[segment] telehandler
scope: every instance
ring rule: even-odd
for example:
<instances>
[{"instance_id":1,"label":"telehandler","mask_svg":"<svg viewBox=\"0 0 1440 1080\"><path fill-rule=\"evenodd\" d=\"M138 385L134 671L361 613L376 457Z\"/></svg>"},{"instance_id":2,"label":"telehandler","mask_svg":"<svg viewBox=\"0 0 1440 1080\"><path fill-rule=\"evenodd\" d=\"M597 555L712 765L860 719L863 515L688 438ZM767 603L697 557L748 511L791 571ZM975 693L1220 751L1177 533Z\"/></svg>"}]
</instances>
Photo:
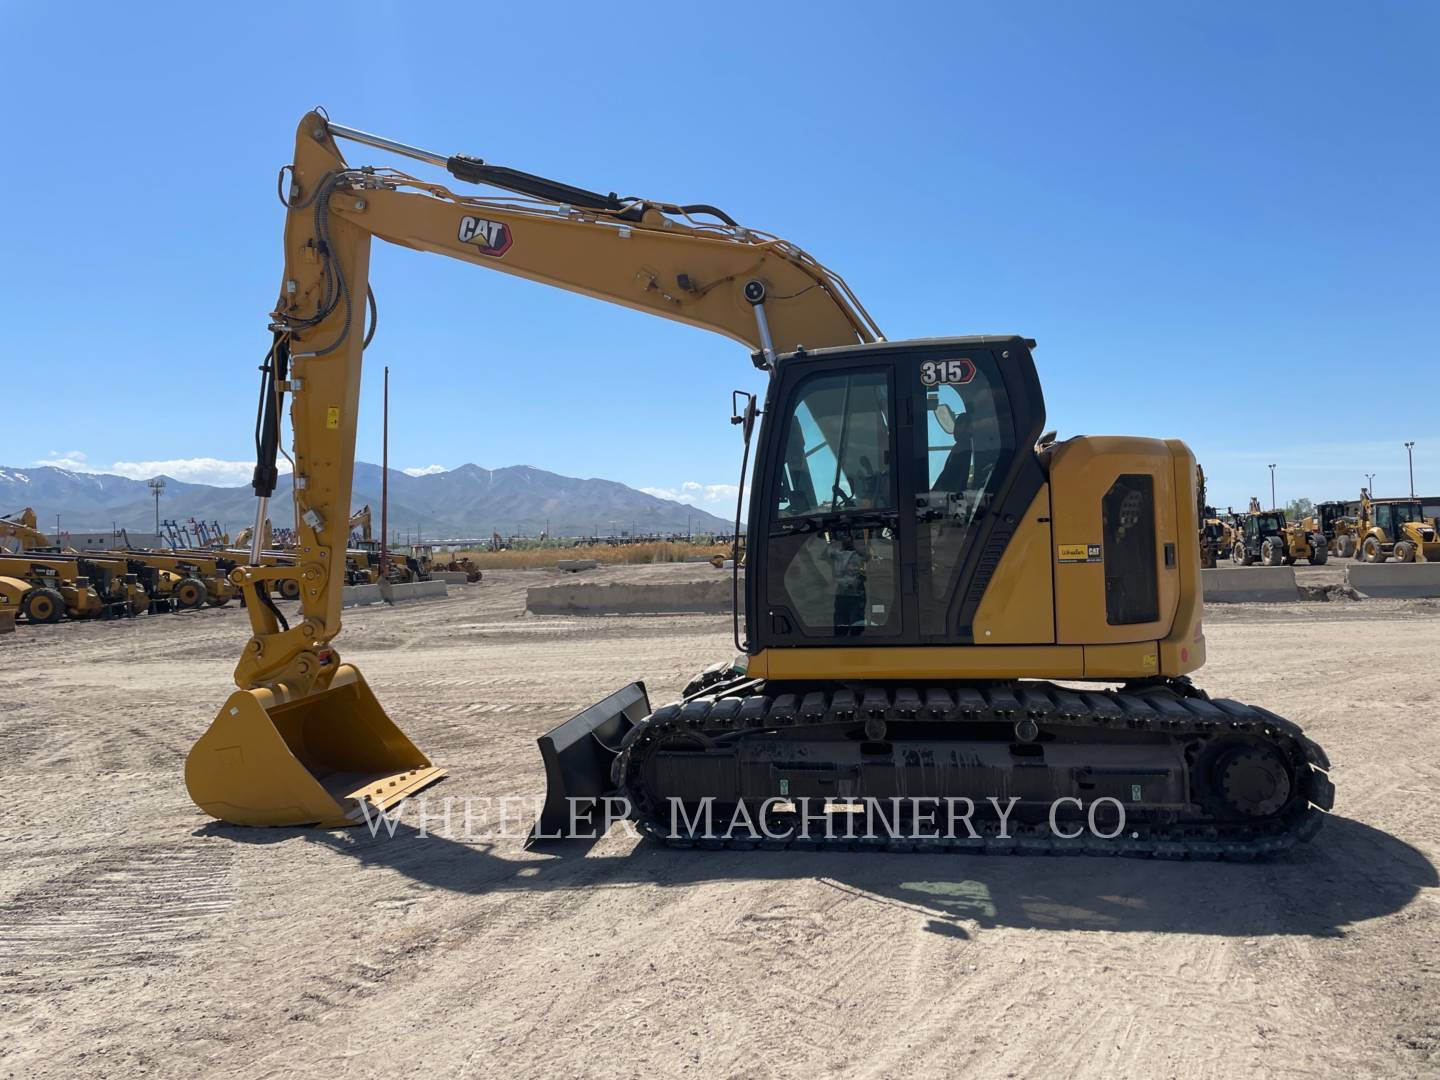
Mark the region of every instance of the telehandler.
<instances>
[{"instance_id":1,"label":"telehandler","mask_svg":"<svg viewBox=\"0 0 1440 1080\"><path fill-rule=\"evenodd\" d=\"M1356 530L1359 546L1359 560L1378 564L1392 557L1402 563L1421 561L1440 561L1440 541L1437 537L1435 521L1424 517L1422 505L1418 500L1397 498L1375 499L1362 487Z\"/></svg>"},{"instance_id":2,"label":"telehandler","mask_svg":"<svg viewBox=\"0 0 1440 1080\"><path fill-rule=\"evenodd\" d=\"M1240 518L1232 546L1232 563L1248 566L1258 562L1266 566L1292 565L1301 557L1314 565L1322 565L1328 561L1328 547L1322 535L1305 530L1302 526L1287 521L1283 510L1261 510L1258 499L1252 497L1249 513Z\"/></svg>"},{"instance_id":3,"label":"telehandler","mask_svg":"<svg viewBox=\"0 0 1440 1080\"><path fill-rule=\"evenodd\" d=\"M151 611L151 591L145 578L134 570L125 558L104 552L52 549L31 550L31 555L44 555L74 563L79 574L85 577L98 596L102 609L99 613L109 617L130 617Z\"/></svg>"},{"instance_id":4,"label":"telehandler","mask_svg":"<svg viewBox=\"0 0 1440 1080\"><path fill-rule=\"evenodd\" d=\"M0 555L0 577L8 580L7 592L18 605L19 612L28 622L44 624L57 622L63 617L74 619L95 618L105 613L105 603L73 557L57 554L39 554L28 552L18 556ZM14 591L22 585L22 589L17 599Z\"/></svg>"},{"instance_id":5,"label":"telehandler","mask_svg":"<svg viewBox=\"0 0 1440 1080\"><path fill-rule=\"evenodd\" d=\"M1313 515L1306 518L1303 526L1307 531L1320 533L1325 537L1330 554L1343 558L1354 557L1357 549L1356 531L1357 519L1349 514L1347 503L1332 501L1317 504Z\"/></svg>"},{"instance_id":6,"label":"telehandler","mask_svg":"<svg viewBox=\"0 0 1440 1080\"><path fill-rule=\"evenodd\" d=\"M187 610L197 609L212 601L211 585L222 590L223 604L239 593L223 575L213 554L200 556L180 550L164 553L127 549L118 549L108 553L125 559L135 573L139 574L142 568L157 572L152 579L157 596L170 601L176 609Z\"/></svg>"},{"instance_id":7,"label":"telehandler","mask_svg":"<svg viewBox=\"0 0 1440 1080\"><path fill-rule=\"evenodd\" d=\"M604 796L622 797L642 831L680 845L712 842L694 832L704 806L718 831L743 812L763 815L772 846L855 846L843 836L798 840L784 829L807 799L842 817L853 799L895 800L898 814L915 823L918 799L972 800L977 835L944 842L963 849L1253 858L1311 838L1334 800L1324 754L1295 724L1259 707L1207 696L1187 676L1204 663L1195 456L1178 440L1048 434L1032 339L1005 333L888 342L842 280L792 243L740 225L716 207L600 194L468 157L439 155L333 123L318 110L302 117L279 187L285 207L284 267L262 374L254 486L260 523L276 486L280 418L288 397L293 429L297 567L238 566L251 624L232 693L186 760L188 792L205 812L239 825L351 825L445 775L392 722L359 671L337 653L363 349L375 324L367 266L374 237L712 330L740 342L769 381L763 401L737 390L731 414L743 440L742 477L754 442L742 632L736 604L737 656L685 700L652 709L642 683L631 683L540 738L550 788L538 832L547 837ZM443 168L458 182L502 189L498 195L464 194L391 168L352 166L340 155L338 137ZM1049 815L1069 830L1100 798L1104 824L1124 810L1124 827L1070 841L1043 831ZM301 583L300 617L287 622L260 585L290 575Z\"/></svg>"}]
</instances>

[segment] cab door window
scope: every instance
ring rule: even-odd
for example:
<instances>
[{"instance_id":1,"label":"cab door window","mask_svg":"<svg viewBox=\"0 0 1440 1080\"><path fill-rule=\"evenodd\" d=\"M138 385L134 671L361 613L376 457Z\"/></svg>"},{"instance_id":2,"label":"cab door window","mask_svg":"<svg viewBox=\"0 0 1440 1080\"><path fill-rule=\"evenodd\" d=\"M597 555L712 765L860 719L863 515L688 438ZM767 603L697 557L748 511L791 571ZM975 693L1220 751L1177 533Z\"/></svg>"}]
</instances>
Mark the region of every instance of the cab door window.
<instances>
[{"instance_id":1,"label":"cab door window","mask_svg":"<svg viewBox=\"0 0 1440 1080\"><path fill-rule=\"evenodd\" d=\"M987 512L1016 452L1013 423L1002 379L989 352L968 356L922 361L918 365L918 392L924 400L924 421L916 426L925 489L916 492L919 633L928 637L948 635L950 606L959 586L959 576L967 553L974 542L980 520Z\"/></svg>"},{"instance_id":2,"label":"cab door window","mask_svg":"<svg viewBox=\"0 0 1440 1080\"><path fill-rule=\"evenodd\" d=\"M767 573L767 591L774 634L798 639L863 637L898 633L901 621L896 589L898 549L890 378L885 370L860 369L812 375L798 384L785 420L785 435L776 485Z\"/></svg>"}]
</instances>

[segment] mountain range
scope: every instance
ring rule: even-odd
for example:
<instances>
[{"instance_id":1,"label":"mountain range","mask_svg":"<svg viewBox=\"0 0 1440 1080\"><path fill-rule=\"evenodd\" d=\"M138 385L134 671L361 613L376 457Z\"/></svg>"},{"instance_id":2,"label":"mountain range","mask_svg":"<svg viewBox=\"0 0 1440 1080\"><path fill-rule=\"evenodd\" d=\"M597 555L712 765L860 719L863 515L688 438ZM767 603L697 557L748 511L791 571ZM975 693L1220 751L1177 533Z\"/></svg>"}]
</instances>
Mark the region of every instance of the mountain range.
<instances>
[{"instance_id":1,"label":"mountain range","mask_svg":"<svg viewBox=\"0 0 1440 1080\"><path fill-rule=\"evenodd\" d=\"M416 476L393 469L389 471L389 524L392 535L408 533L433 539L488 537L493 530L505 535L537 535L547 528L552 536L640 534L731 531L734 523L685 504L656 497L613 481L568 477L523 465L491 470L467 463L456 469ZM53 532L57 513L64 532L85 532L124 528L136 533L154 530L155 503L147 481L108 474L75 472L51 466L17 468L0 465L0 514L11 514L27 506L34 508L42 531ZM163 477L166 486L160 500L161 519L217 521L232 536L253 520L255 501L250 488L213 486ZM379 536L382 469L364 462L356 464L352 508L367 504L372 508L374 530ZM278 528L294 525L290 475L284 474L271 503L271 519Z\"/></svg>"}]
</instances>

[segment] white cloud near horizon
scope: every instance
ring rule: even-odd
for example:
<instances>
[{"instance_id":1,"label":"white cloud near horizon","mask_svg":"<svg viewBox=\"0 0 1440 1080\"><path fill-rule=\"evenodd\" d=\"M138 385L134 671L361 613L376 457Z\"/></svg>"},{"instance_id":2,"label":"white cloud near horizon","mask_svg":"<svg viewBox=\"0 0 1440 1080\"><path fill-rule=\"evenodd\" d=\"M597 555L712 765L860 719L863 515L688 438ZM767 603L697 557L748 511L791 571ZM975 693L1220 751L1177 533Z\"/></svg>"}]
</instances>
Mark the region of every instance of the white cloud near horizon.
<instances>
[{"instance_id":1,"label":"white cloud near horizon","mask_svg":"<svg viewBox=\"0 0 1440 1080\"><path fill-rule=\"evenodd\" d=\"M417 477L442 473L449 471L446 466L435 464L418 467L407 467L400 470L405 474L413 477Z\"/></svg>"},{"instance_id":2,"label":"white cloud near horizon","mask_svg":"<svg viewBox=\"0 0 1440 1080\"><path fill-rule=\"evenodd\" d=\"M78 473L111 474L139 480L164 475L184 482L222 486L240 486L251 482L254 466L254 461L234 461L205 457L143 461L117 461L107 465L91 464L86 453L76 450L61 451L51 450L48 457L31 463L33 467L50 466ZM291 465L282 456L278 463L280 473L288 473Z\"/></svg>"},{"instance_id":3,"label":"white cloud near horizon","mask_svg":"<svg viewBox=\"0 0 1440 1080\"><path fill-rule=\"evenodd\" d=\"M638 488L643 492L659 498L682 503L696 503L710 506L725 505L733 505L738 493L738 485L725 483L705 484L693 481L685 481L677 488L660 487L656 486Z\"/></svg>"}]
</instances>

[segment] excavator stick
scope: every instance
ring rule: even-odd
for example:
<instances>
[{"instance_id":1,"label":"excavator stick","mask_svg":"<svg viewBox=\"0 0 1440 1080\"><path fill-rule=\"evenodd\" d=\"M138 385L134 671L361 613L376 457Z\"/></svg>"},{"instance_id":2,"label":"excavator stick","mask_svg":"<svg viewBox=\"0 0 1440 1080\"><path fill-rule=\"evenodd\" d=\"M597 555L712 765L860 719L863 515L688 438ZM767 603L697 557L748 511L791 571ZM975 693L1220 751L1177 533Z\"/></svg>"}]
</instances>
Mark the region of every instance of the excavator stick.
<instances>
[{"instance_id":1,"label":"excavator stick","mask_svg":"<svg viewBox=\"0 0 1440 1080\"><path fill-rule=\"evenodd\" d=\"M644 683L634 682L586 709L537 740L546 771L547 790L545 803L527 842L527 846L542 840L564 838L596 826L591 814L599 800L615 789L611 771L625 735L652 713Z\"/></svg>"},{"instance_id":2,"label":"excavator stick","mask_svg":"<svg viewBox=\"0 0 1440 1080\"><path fill-rule=\"evenodd\" d=\"M248 826L351 826L365 822L368 813L390 807L445 776L392 722L357 669L342 663L327 689L289 700L283 692L260 689L233 692L204 736L194 745L186 761L186 784L193 801L204 811L229 823Z\"/></svg>"}]
</instances>

